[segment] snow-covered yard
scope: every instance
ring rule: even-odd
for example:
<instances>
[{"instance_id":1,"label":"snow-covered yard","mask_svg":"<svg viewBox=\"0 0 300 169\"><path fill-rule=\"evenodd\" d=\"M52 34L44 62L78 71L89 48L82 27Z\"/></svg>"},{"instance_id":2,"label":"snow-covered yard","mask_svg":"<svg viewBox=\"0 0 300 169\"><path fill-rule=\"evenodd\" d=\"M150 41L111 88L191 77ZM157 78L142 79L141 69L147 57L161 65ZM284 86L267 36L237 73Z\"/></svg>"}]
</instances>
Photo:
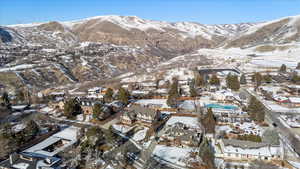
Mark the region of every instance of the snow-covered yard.
<instances>
[{"instance_id":1,"label":"snow-covered yard","mask_svg":"<svg viewBox=\"0 0 300 169\"><path fill-rule=\"evenodd\" d=\"M197 151L197 148L190 148L192 147L187 148L171 147L166 146L162 145L157 145L152 153L162 159L175 164L183 166L186 166L186 160L187 162L189 158L188 158L191 152Z\"/></svg>"}]
</instances>

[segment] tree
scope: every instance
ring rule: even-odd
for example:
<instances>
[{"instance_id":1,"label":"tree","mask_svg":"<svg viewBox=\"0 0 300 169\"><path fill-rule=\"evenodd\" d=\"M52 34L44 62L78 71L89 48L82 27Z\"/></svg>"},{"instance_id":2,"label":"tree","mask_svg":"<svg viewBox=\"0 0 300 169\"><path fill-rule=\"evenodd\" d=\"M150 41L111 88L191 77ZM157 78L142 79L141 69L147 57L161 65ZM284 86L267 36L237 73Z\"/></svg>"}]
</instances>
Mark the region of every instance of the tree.
<instances>
[{"instance_id":1,"label":"tree","mask_svg":"<svg viewBox=\"0 0 300 169\"><path fill-rule=\"evenodd\" d=\"M296 69L298 69L299 71L300 67L300 62L298 62Z\"/></svg>"},{"instance_id":2,"label":"tree","mask_svg":"<svg viewBox=\"0 0 300 169\"><path fill-rule=\"evenodd\" d=\"M293 73L292 77L291 78L291 82L294 83L299 83L300 81L300 76L297 75L297 73Z\"/></svg>"},{"instance_id":3,"label":"tree","mask_svg":"<svg viewBox=\"0 0 300 169\"><path fill-rule=\"evenodd\" d=\"M255 82L256 84L256 88L258 88L262 83L263 78L261 74L258 72L257 72L253 75L252 76L252 82Z\"/></svg>"},{"instance_id":4,"label":"tree","mask_svg":"<svg viewBox=\"0 0 300 169\"><path fill-rule=\"evenodd\" d=\"M121 87L122 88L119 88L117 96L117 99L126 105L129 103L129 99L130 95L128 91Z\"/></svg>"},{"instance_id":5,"label":"tree","mask_svg":"<svg viewBox=\"0 0 300 169\"><path fill-rule=\"evenodd\" d=\"M215 133L216 119L214 116L213 112L211 108L208 108L207 111L206 115L204 117L201 122L201 123L203 126L206 133Z\"/></svg>"},{"instance_id":6,"label":"tree","mask_svg":"<svg viewBox=\"0 0 300 169\"><path fill-rule=\"evenodd\" d=\"M167 103L170 107L177 108L178 104L178 98L181 96L179 95L178 80L175 78L174 78L169 90L168 95Z\"/></svg>"},{"instance_id":7,"label":"tree","mask_svg":"<svg viewBox=\"0 0 300 169\"><path fill-rule=\"evenodd\" d=\"M209 85L215 85L219 86L220 84L220 80L217 76L216 74L213 74L211 78L210 79L209 83L211 84Z\"/></svg>"},{"instance_id":8,"label":"tree","mask_svg":"<svg viewBox=\"0 0 300 169\"><path fill-rule=\"evenodd\" d=\"M113 92L114 94L113 89L109 88L108 88L104 96L104 101L107 103L111 102L113 99Z\"/></svg>"},{"instance_id":9,"label":"tree","mask_svg":"<svg viewBox=\"0 0 300 169\"><path fill-rule=\"evenodd\" d=\"M95 147L100 145L104 142L105 138L104 140L104 134L102 130L98 127L92 127L88 129L86 133L86 136L88 140L89 146L94 147L95 149Z\"/></svg>"},{"instance_id":10,"label":"tree","mask_svg":"<svg viewBox=\"0 0 300 169\"><path fill-rule=\"evenodd\" d=\"M15 144L16 142L12 139L1 133L0 134L0 160L2 160L6 159L7 156L11 153L16 150L17 146Z\"/></svg>"},{"instance_id":11,"label":"tree","mask_svg":"<svg viewBox=\"0 0 300 169\"><path fill-rule=\"evenodd\" d=\"M240 78L240 84L247 84L247 82L245 74L242 74Z\"/></svg>"},{"instance_id":12,"label":"tree","mask_svg":"<svg viewBox=\"0 0 300 169\"><path fill-rule=\"evenodd\" d=\"M279 72L285 73L287 70L287 68L285 64L282 64L279 70Z\"/></svg>"},{"instance_id":13,"label":"tree","mask_svg":"<svg viewBox=\"0 0 300 169\"><path fill-rule=\"evenodd\" d=\"M25 100L25 94L22 90L18 90L16 93L16 98L18 102L24 102Z\"/></svg>"},{"instance_id":14,"label":"tree","mask_svg":"<svg viewBox=\"0 0 300 169\"><path fill-rule=\"evenodd\" d=\"M262 139L263 142L268 143L272 145L278 145L280 144L278 132L275 132L277 131L271 129L267 129L263 134Z\"/></svg>"},{"instance_id":15,"label":"tree","mask_svg":"<svg viewBox=\"0 0 300 169\"><path fill-rule=\"evenodd\" d=\"M38 134L40 130L38 125L35 121L31 120L27 122L27 125L25 129L24 128L25 137L30 138L30 139L34 137Z\"/></svg>"},{"instance_id":16,"label":"tree","mask_svg":"<svg viewBox=\"0 0 300 169\"><path fill-rule=\"evenodd\" d=\"M272 76L269 74L265 75L263 77L264 82L269 83L273 82L272 81Z\"/></svg>"},{"instance_id":17,"label":"tree","mask_svg":"<svg viewBox=\"0 0 300 169\"><path fill-rule=\"evenodd\" d=\"M238 76L234 75L228 74L226 78L226 81L227 87L231 89L236 91L239 90L240 86L240 83L238 79Z\"/></svg>"},{"instance_id":18,"label":"tree","mask_svg":"<svg viewBox=\"0 0 300 169\"><path fill-rule=\"evenodd\" d=\"M71 100L67 100L64 105L64 115L68 118L73 118L77 115L83 112L82 111L82 110L80 105L78 101L76 100L78 99L69 99Z\"/></svg>"},{"instance_id":19,"label":"tree","mask_svg":"<svg viewBox=\"0 0 300 169\"><path fill-rule=\"evenodd\" d=\"M207 138L204 138L201 143L199 147L199 155L204 163L206 164L208 168L213 169L215 168L214 160L215 156L214 158L214 153L212 147L211 147L209 142Z\"/></svg>"},{"instance_id":20,"label":"tree","mask_svg":"<svg viewBox=\"0 0 300 169\"><path fill-rule=\"evenodd\" d=\"M93 118L95 119L99 119L99 117L102 112L102 105L100 103L96 103L93 107Z\"/></svg>"},{"instance_id":21,"label":"tree","mask_svg":"<svg viewBox=\"0 0 300 169\"><path fill-rule=\"evenodd\" d=\"M204 77L202 76L198 73L195 75L195 86L197 87L201 87L205 86L206 83Z\"/></svg>"},{"instance_id":22,"label":"tree","mask_svg":"<svg viewBox=\"0 0 300 169\"><path fill-rule=\"evenodd\" d=\"M258 100L253 96L250 99L250 101L248 105L248 109L247 107L250 116L253 120L261 122L264 121L265 113L264 105Z\"/></svg>"},{"instance_id":23,"label":"tree","mask_svg":"<svg viewBox=\"0 0 300 169\"><path fill-rule=\"evenodd\" d=\"M190 84L189 85L190 96L192 97L196 97L197 96L197 92L195 88L195 79L192 79Z\"/></svg>"}]
</instances>

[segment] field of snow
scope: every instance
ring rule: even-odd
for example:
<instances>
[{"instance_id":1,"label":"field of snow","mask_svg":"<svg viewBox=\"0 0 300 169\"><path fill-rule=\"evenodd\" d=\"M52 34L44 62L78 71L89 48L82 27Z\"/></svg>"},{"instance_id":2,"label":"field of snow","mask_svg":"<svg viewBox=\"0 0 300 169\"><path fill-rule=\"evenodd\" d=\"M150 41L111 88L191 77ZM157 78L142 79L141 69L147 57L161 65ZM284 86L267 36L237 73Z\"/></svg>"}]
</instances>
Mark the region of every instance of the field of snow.
<instances>
[{"instance_id":1,"label":"field of snow","mask_svg":"<svg viewBox=\"0 0 300 169\"><path fill-rule=\"evenodd\" d=\"M169 162L179 165L184 166L186 165L185 162L188 158L191 151L192 152L196 149L192 148L186 148L170 147L162 145L157 145L154 150L153 153L155 155Z\"/></svg>"}]
</instances>

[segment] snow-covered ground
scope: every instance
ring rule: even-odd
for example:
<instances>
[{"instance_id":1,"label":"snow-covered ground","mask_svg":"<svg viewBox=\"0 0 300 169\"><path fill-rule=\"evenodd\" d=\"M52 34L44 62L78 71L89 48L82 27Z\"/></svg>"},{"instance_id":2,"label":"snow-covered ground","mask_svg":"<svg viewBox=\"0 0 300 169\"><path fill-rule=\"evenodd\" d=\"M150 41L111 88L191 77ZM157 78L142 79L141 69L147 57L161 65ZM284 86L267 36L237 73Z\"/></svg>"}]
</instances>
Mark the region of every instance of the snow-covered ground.
<instances>
[{"instance_id":1,"label":"snow-covered ground","mask_svg":"<svg viewBox=\"0 0 300 169\"><path fill-rule=\"evenodd\" d=\"M153 153L155 155L167 161L178 165L185 166L186 166L186 161L187 161L189 156L191 152L197 151L197 148L193 148L189 147L188 148L170 147L162 145L157 145L154 150Z\"/></svg>"}]
</instances>

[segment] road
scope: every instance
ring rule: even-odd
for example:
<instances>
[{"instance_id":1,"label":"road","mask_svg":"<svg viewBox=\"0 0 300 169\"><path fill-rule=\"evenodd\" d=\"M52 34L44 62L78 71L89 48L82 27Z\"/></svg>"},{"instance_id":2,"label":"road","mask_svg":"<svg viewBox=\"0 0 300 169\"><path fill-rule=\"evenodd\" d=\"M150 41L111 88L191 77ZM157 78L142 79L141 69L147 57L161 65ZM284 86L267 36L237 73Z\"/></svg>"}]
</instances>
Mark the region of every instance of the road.
<instances>
[{"instance_id":1,"label":"road","mask_svg":"<svg viewBox=\"0 0 300 169\"><path fill-rule=\"evenodd\" d=\"M295 154L299 159L300 157L300 141L291 130L284 125L279 119L280 114L283 113L283 114L286 112L278 112L272 111L269 107L264 104L263 104L265 108L266 112L266 119L270 121L271 125L275 126L279 132L281 136L282 141L288 145L289 147ZM248 89L241 89L245 91L250 95L256 97L261 103L265 103L253 92L248 91Z\"/></svg>"}]
</instances>

